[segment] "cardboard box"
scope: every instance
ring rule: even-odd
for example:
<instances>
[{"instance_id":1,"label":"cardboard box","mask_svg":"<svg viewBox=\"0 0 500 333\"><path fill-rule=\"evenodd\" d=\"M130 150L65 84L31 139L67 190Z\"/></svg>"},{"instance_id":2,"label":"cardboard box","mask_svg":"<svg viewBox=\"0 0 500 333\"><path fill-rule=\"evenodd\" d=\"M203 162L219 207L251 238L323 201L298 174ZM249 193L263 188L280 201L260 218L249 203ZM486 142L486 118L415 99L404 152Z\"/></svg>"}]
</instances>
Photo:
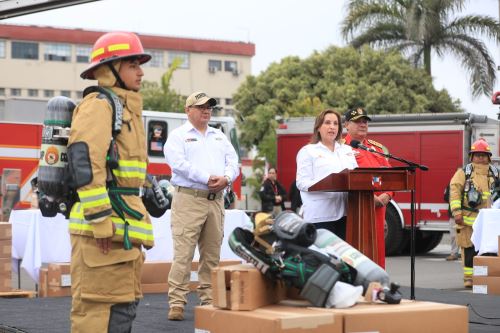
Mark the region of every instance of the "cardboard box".
<instances>
[{"instance_id":1,"label":"cardboard box","mask_svg":"<svg viewBox=\"0 0 500 333\"><path fill-rule=\"evenodd\" d=\"M225 333L229 332L234 333L252 333L256 332L275 333L296 333L300 332L315 333L342 333L343 324L341 315L330 312L318 311L319 308L303 308L274 305L270 305L250 311L232 311L221 309L211 306L199 306L195 307L195 332Z\"/></svg>"},{"instance_id":2,"label":"cardboard box","mask_svg":"<svg viewBox=\"0 0 500 333\"><path fill-rule=\"evenodd\" d=\"M168 275L171 268L172 262L168 261L153 261L149 262L145 262L142 269L141 284L143 294L144 293L163 293L168 292ZM194 292L198 286L198 276L197 272L199 263L196 261L192 261L191 268L190 282L189 289ZM238 260L221 260L218 266L224 266L238 264L242 262Z\"/></svg>"},{"instance_id":3,"label":"cardboard box","mask_svg":"<svg viewBox=\"0 0 500 333\"><path fill-rule=\"evenodd\" d=\"M12 242L11 240L3 239L5 240L0 240L0 258L12 258Z\"/></svg>"},{"instance_id":4,"label":"cardboard box","mask_svg":"<svg viewBox=\"0 0 500 333\"><path fill-rule=\"evenodd\" d=\"M13 288L11 288L12 284L12 260L9 256L9 258L0 258L0 291L9 291Z\"/></svg>"},{"instance_id":5,"label":"cardboard box","mask_svg":"<svg viewBox=\"0 0 500 333\"><path fill-rule=\"evenodd\" d=\"M358 304L351 308L345 309L321 309L327 311L342 315L344 333L372 332L383 333L400 333L443 332L464 333L468 333L468 308L464 306L446 304L430 302L425 302L404 300L398 305L377 303L371 304Z\"/></svg>"},{"instance_id":6,"label":"cardboard box","mask_svg":"<svg viewBox=\"0 0 500 333\"><path fill-rule=\"evenodd\" d=\"M284 287L269 280L258 270L253 266L249 264L240 264L231 266L221 267L212 271L213 304L219 308L235 310L252 310L267 305L276 303L285 298L286 290Z\"/></svg>"},{"instance_id":7,"label":"cardboard box","mask_svg":"<svg viewBox=\"0 0 500 333\"><path fill-rule=\"evenodd\" d=\"M3 240L12 240L12 227L11 223L5 222L0 222L0 241Z\"/></svg>"},{"instance_id":8,"label":"cardboard box","mask_svg":"<svg viewBox=\"0 0 500 333\"><path fill-rule=\"evenodd\" d=\"M477 294L500 295L500 277L496 276L473 276L473 290L472 288L473 293Z\"/></svg>"},{"instance_id":9,"label":"cardboard box","mask_svg":"<svg viewBox=\"0 0 500 333\"><path fill-rule=\"evenodd\" d=\"M500 276L500 257L492 256L475 256L473 259L473 276Z\"/></svg>"},{"instance_id":10,"label":"cardboard box","mask_svg":"<svg viewBox=\"0 0 500 333\"><path fill-rule=\"evenodd\" d=\"M48 275L47 277L48 281L48 285L54 287L69 287L71 286L70 263L50 263L48 266Z\"/></svg>"},{"instance_id":11,"label":"cardboard box","mask_svg":"<svg viewBox=\"0 0 500 333\"><path fill-rule=\"evenodd\" d=\"M50 285L50 281L51 271L49 264L49 267L40 269L39 273L38 296L41 297L67 297L71 296L71 286L62 286ZM53 265L52 273L57 275L57 268L55 270ZM51 264L56 266L58 264Z\"/></svg>"}]
</instances>

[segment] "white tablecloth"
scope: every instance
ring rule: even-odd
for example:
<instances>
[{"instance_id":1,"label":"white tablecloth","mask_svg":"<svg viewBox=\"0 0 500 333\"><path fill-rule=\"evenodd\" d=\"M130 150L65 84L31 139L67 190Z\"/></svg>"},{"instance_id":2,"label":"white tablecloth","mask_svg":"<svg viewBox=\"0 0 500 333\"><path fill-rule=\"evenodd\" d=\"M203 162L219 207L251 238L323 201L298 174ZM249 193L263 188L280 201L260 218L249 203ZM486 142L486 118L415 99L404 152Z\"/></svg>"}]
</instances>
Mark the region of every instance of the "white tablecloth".
<instances>
[{"instance_id":1,"label":"white tablecloth","mask_svg":"<svg viewBox=\"0 0 500 333\"><path fill-rule=\"evenodd\" d=\"M481 209L473 225L473 233L470 240L472 241L476 250L480 255L484 253L498 253L498 237L500 234L500 209Z\"/></svg>"},{"instance_id":2,"label":"white tablecloth","mask_svg":"<svg viewBox=\"0 0 500 333\"><path fill-rule=\"evenodd\" d=\"M12 225L12 257L16 260L22 260L21 266L37 283L39 276L39 270L42 263L63 262L70 262L71 250L68 228L68 221L60 214L53 218L46 218L42 216L39 210L12 210L9 221ZM170 221L170 209L160 218L152 218L155 246L146 252L146 261L172 260L173 254ZM251 222L248 216L242 210L226 210L224 228L224 238L221 250L221 259L241 259L230 250L227 239L235 227L249 227ZM198 251L195 251L195 259L199 258Z\"/></svg>"}]
</instances>

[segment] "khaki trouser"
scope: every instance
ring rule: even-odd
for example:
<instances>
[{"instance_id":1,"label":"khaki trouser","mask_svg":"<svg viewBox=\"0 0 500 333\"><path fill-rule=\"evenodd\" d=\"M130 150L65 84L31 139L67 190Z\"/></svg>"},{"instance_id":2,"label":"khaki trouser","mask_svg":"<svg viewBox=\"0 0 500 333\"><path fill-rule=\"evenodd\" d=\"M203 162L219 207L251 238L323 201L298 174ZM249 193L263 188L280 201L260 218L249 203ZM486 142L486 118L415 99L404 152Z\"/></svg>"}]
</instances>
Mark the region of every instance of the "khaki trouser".
<instances>
[{"instance_id":1,"label":"khaki trouser","mask_svg":"<svg viewBox=\"0 0 500 333\"><path fill-rule=\"evenodd\" d=\"M187 302L186 296L189 291L191 264L196 246L198 245L200 256L198 273L199 285L197 290L201 303L212 302L211 272L219 263L223 236L224 212L223 199L209 200L202 196L197 197L183 192L176 192L172 202L171 223L174 252L173 263L168 277L169 289L168 297L170 306L184 307Z\"/></svg>"},{"instance_id":2,"label":"khaki trouser","mask_svg":"<svg viewBox=\"0 0 500 333\"><path fill-rule=\"evenodd\" d=\"M141 272L144 256L138 247L128 250L123 250L123 244L114 242L110 251L106 254L102 254L97 246L94 238L76 235L71 235L72 254L71 259L72 302L71 315L71 333L108 332L108 327L111 306L115 304L133 302L142 297L140 286Z\"/></svg>"}]
</instances>

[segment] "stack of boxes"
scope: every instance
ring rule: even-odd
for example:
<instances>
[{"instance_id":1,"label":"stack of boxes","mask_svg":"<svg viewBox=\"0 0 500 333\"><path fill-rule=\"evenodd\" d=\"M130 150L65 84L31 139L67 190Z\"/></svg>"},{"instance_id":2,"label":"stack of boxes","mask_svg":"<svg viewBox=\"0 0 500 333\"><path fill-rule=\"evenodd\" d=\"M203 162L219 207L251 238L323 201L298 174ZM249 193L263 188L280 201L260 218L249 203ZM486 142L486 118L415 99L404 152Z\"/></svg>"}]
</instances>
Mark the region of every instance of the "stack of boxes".
<instances>
[{"instance_id":1,"label":"stack of boxes","mask_svg":"<svg viewBox=\"0 0 500 333\"><path fill-rule=\"evenodd\" d=\"M39 288L39 297L54 297L71 296L71 286L70 263L50 263L48 267L40 269ZM168 261L157 261L155 262L145 262L143 265L141 281L142 290L144 294L153 293L164 293L168 292L168 285L167 281L172 262ZM197 274L198 266L198 262L194 261L191 266L190 290L195 290L198 285L198 279ZM220 266L234 265L242 262L235 260L224 260L220 262Z\"/></svg>"},{"instance_id":2,"label":"stack of boxes","mask_svg":"<svg viewBox=\"0 0 500 333\"><path fill-rule=\"evenodd\" d=\"M301 332L322 333L381 332L389 333L446 332L463 333L468 332L468 310L464 306L404 300L399 304L369 303L361 300L353 307L345 309L332 309L312 307L304 300L290 299L289 290L277 283L273 283L262 276L259 271L250 265L238 265L216 269L212 272L213 306L199 306L195 308L195 331L217 333L229 332L236 333L264 332L269 333L297 333Z\"/></svg>"},{"instance_id":3,"label":"stack of boxes","mask_svg":"<svg viewBox=\"0 0 500 333\"><path fill-rule=\"evenodd\" d=\"M11 291L12 281L12 257L11 253L12 245L12 227L10 223L4 222L0 222L0 292Z\"/></svg>"},{"instance_id":4,"label":"stack of boxes","mask_svg":"<svg viewBox=\"0 0 500 333\"><path fill-rule=\"evenodd\" d=\"M473 293L481 294L496 295L500 295L500 257L496 256L475 256L473 260ZM500 235L498 238L498 247L500 250Z\"/></svg>"}]
</instances>

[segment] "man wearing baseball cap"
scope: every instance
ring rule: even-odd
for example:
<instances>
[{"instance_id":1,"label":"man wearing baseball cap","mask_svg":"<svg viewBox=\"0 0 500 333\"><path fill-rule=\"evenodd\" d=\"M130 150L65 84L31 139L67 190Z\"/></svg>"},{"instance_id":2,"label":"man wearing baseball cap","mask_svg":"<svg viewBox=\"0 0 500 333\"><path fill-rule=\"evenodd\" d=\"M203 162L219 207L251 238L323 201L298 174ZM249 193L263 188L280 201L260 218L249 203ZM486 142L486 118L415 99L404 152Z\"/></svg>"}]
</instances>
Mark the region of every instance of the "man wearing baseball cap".
<instances>
[{"instance_id":1,"label":"man wearing baseball cap","mask_svg":"<svg viewBox=\"0 0 500 333\"><path fill-rule=\"evenodd\" d=\"M171 183L177 188L173 198L171 214L171 223L174 252L173 263L168 277L169 289L169 320L184 320L184 307L187 302L186 296L189 291L189 279L194 251L198 244L200 255L198 273L199 285L197 290L201 305L212 304L211 272L219 263L221 245L223 237L224 211L223 191L239 175L238 158L235 150L227 138L220 130L208 126L213 108L217 103L204 92L195 92L186 99L185 110L188 117L188 121L170 133L164 148L164 155L172 171Z\"/></svg>"},{"instance_id":2,"label":"man wearing baseball cap","mask_svg":"<svg viewBox=\"0 0 500 333\"><path fill-rule=\"evenodd\" d=\"M365 109L359 107L348 110L345 114L345 127L348 133L345 138L346 144L351 145L352 141L357 141L362 145L380 152L387 153L388 151L386 147L375 141L367 138L368 132L368 122L372 120L368 115ZM394 192L375 192L375 198L376 233L378 248L377 263L383 268L385 268L385 248L384 229L386 206L394 195ZM391 167L386 158L378 154L354 147L353 144L353 150L359 167Z\"/></svg>"}]
</instances>

